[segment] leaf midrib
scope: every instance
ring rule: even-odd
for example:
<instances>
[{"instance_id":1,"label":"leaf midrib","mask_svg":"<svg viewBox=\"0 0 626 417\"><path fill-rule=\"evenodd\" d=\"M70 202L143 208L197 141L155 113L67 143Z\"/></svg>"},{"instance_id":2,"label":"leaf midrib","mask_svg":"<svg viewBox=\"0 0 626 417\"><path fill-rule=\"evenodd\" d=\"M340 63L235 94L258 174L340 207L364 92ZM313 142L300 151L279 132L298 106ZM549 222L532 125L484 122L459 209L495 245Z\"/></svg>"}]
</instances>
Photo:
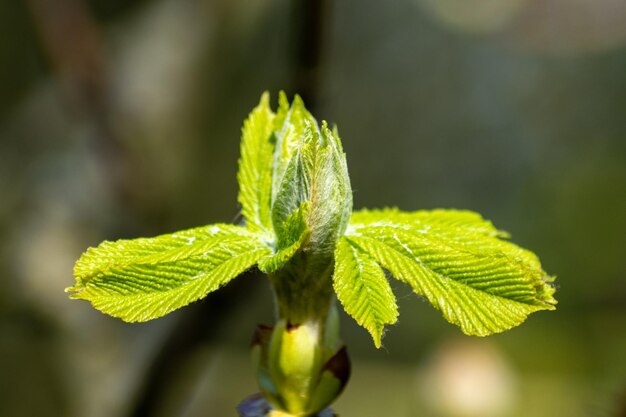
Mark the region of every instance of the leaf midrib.
<instances>
[{"instance_id":1,"label":"leaf midrib","mask_svg":"<svg viewBox=\"0 0 626 417\"><path fill-rule=\"evenodd\" d=\"M442 236L435 233L415 233L413 228L408 225L389 222L385 224L381 223L372 226L368 225L359 226L359 228L365 229L365 234L359 232L350 234L353 236L361 236L379 240L367 234L367 229L381 229L388 228L394 231L394 233L385 233L387 238L392 237L397 238L395 231L399 231L407 235L412 238L417 238L444 248L476 257L484 259L488 259L492 257L498 257L504 259L509 262L518 265L524 274L533 277L533 280L541 279L528 263L520 257L509 254L497 247L490 248L490 256L486 256L483 251L477 248L472 248L465 244ZM479 239L489 239L501 244L496 237L481 235ZM473 238L469 233L463 233L466 237ZM419 258L414 259L424 265Z\"/></svg>"},{"instance_id":2,"label":"leaf midrib","mask_svg":"<svg viewBox=\"0 0 626 417\"><path fill-rule=\"evenodd\" d=\"M147 292L129 293L113 293L109 292L103 293L97 291L100 289L93 284L88 283L83 290L79 291L75 295L93 292L89 290L95 290L98 298L103 299L111 298L118 299L148 299L182 291L189 288L194 284L200 286L205 283L204 278L212 274L216 274L220 271L233 264L244 257L253 255L257 253L261 255L268 252L263 248L256 248L240 253L217 265L212 269L207 270L188 278L178 286L162 290L155 290ZM223 283L218 283L218 287ZM211 287L209 291L215 288Z\"/></svg>"},{"instance_id":3,"label":"leaf midrib","mask_svg":"<svg viewBox=\"0 0 626 417\"><path fill-rule=\"evenodd\" d=\"M551 304L537 300L538 304L532 304L504 297L481 289L475 288L462 282L444 275L423 264L419 259L412 259L392 246L388 245L386 242L367 236L350 236L349 240L355 239L357 240L356 244L358 245L358 239L366 239L378 245L384 245L384 247L403 257L410 262L418 262L419 266L435 274L444 282L449 282L454 283L451 285L460 285L469 289L486 295L486 296L498 298L506 303L508 302L520 304L525 306L551 309L555 309Z\"/></svg>"}]
</instances>

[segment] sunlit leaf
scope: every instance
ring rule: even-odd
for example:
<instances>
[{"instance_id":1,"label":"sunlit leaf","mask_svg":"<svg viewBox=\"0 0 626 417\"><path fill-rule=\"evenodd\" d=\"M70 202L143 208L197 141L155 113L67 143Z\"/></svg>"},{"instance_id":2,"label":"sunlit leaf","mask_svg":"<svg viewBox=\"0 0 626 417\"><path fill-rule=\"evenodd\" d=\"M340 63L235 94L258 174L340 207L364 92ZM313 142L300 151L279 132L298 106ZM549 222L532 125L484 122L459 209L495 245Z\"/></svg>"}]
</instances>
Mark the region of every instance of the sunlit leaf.
<instances>
[{"instance_id":1,"label":"sunlit leaf","mask_svg":"<svg viewBox=\"0 0 626 417\"><path fill-rule=\"evenodd\" d=\"M267 233L271 230L270 207L272 180L272 167L274 151L274 142L273 133L275 116L269 106L269 95L267 92L262 95L260 103L253 110L245 121L242 129L241 150L241 156L239 162L238 180L240 189L238 199L242 207L243 216L246 220L246 227L253 232L263 232Z\"/></svg>"},{"instance_id":2,"label":"sunlit leaf","mask_svg":"<svg viewBox=\"0 0 626 417\"><path fill-rule=\"evenodd\" d=\"M273 183L272 220L275 231L279 240L281 239L281 225L304 203L309 204L306 221L311 237L308 249L319 253L323 252L331 260L336 241L344 232L352 207L352 194L344 154L337 135L331 131L324 122L320 128L315 120L304 110L296 110L299 102L296 98L285 124L296 118L298 121L295 127L289 127L289 131L301 130L297 141L281 147L282 153L277 154L275 161L281 161L288 153L289 159L281 174L273 173L280 176L280 180ZM291 140L288 133L283 137L284 143Z\"/></svg>"},{"instance_id":3,"label":"sunlit leaf","mask_svg":"<svg viewBox=\"0 0 626 417\"><path fill-rule=\"evenodd\" d=\"M239 226L218 224L178 232L153 238L144 238L111 242L106 241L95 248L90 248L77 262L75 268L76 285L68 290L72 298L90 301L95 308L103 312L130 322L150 320L164 315L201 298L225 284L255 264L260 259L271 252L256 236Z\"/></svg>"},{"instance_id":4,"label":"sunlit leaf","mask_svg":"<svg viewBox=\"0 0 626 417\"><path fill-rule=\"evenodd\" d=\"M384 209L365 209L353 212L351 219L351 223L355 225L370 225L378 223L389 223L411 225L417 230L427 230L432 227L435 226L453 233L458 230L462 234L469 232L476 233L488 236L509 237L508 233L499 230L494 227L491 221L485 219L479 214L475 212L467 210L452 210L446 209L424 210L409 212L402 211L396 208L386 208Z\"/></svg>"},{"instance_id":5,"label":"sunlit leaf","mask_svg":"<svg viewBox=\"0 0 626 417\"><path fill-rule=\"evenodd\" d=\"M276 248L273 254L267 256L259 261L259 269L266 273L271 273L276 271L282 267L300 250L310 237L310 232L306 220L308 215L309 207L308 202L304 202L282 223L278 235L279 239L276 244Z\"/></svg>"},{"instance_id":6,"label":"sunlit leaf","mask_svg":"<svg viewBox=\"0 0 626 417\"><path fill-rule=\"evenodd\" d=\"M550 284L553 279L544 272L536 256L532 253L497 237L501 234L489 223L474 214L452 210L440 210L429 212L402 213L396 210L359 212L353 216L347 234L348 241L364 250L395 277L409 284L415 292L426 297L437 309L441 310L447 320L459 326L466 334L482 336L503 331L521 324L530 313L540 310L553 310L556 303L553 297L554 289Z\"/></svg>"}]
</instances>

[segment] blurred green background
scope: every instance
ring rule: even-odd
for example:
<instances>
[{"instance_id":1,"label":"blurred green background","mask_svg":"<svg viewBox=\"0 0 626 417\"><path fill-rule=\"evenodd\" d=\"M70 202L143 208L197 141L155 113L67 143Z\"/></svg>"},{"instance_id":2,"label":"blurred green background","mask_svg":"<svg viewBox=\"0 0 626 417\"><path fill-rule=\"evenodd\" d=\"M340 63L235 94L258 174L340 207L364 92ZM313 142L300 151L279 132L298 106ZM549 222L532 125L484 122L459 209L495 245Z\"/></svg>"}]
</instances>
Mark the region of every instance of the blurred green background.
<instances>
[{"instance_id":1,"label":"blurred green background","mask_svg":"<svg viewBox=\"0 0 626 417\"><path fill-rule=\"evenodd\" d=\"M218 221L238 221L236 173L241 122L264 90L301 92L316 115L338 125L348 157L356 208L395 205L407 210L442 207L473 209L511 233L514 241L539 253L546 271L558 276L558 311L534 314L522 327L485 339L465 337L404 285L394 284L401 312L399 323L388 330L383 349L376 351L366 331L344 316L343 335L353 358L353 378L335 408L344 417L597 417L626 416L626 3L618 0L402 0L390 2L367 0L140 0L5 0L0 7L0 416L54 417L235 416L234 405L256 389L246 347L256 323L273 321L272 295L264 277L252 271L206 299L154 322L130 325L101 314L84 302L70 302L62 290L73 283L72 265L86 247L107 239L149 236Z\"/></svg>"}]
</instances>

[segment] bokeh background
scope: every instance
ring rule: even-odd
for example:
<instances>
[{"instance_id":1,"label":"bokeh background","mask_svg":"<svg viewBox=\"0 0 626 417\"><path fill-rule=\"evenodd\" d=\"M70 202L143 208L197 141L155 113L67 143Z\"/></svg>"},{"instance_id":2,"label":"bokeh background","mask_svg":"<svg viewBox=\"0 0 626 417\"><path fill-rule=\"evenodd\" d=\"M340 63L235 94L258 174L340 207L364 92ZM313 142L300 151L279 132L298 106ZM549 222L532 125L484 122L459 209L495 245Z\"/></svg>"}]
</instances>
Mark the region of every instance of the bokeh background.
<instances>
[{"instance_id":1,"label":"bokeh background","mask_svg":"<svg viewBox=\"0 0 626 417\"><path fill-rule=\"evenodd\" d=\"M375 350L367 332L343 316L343 335L353 358L353 378L335 408L344 417L597 417L626 416L626 2L620 0L395 0L296 0L6 0L0 2L0 392L0 416L50 417L235 416L234 406L256 388L246 346L257 322L273 322L272 295L265 279L253 270L203 301L154 322L130 325L101 314L84 302L70 302L62 290L73 283L72 265L86 247L107 239L154 235L207 223L238 221L236 173L241 122L264 90L300 92L317 116L338 124L348 157L356 208L396 205L404 209L447 207L475 209L512 234L514 241L539 253L546 270L558 276L558 311L535 313L522 327L485 339L465 337L405 286L394 284L401 311L400 322L388 330L382 350Z\"/></svg>"}]
</instances>

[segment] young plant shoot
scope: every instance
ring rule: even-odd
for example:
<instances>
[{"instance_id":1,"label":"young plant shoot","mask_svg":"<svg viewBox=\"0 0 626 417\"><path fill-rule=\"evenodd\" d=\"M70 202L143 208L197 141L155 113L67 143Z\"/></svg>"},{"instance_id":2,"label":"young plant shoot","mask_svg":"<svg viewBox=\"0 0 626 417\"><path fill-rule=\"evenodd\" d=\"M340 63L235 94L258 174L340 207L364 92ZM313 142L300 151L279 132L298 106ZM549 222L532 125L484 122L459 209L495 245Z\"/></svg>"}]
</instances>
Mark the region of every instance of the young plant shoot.
<instances>
[{"instance_id":1,"label":"young plant shoot","mask_svg":"<svg viewBox=\"0 0 626 417\"><path fill-rule=\"evenodd\" d=\"M336 128L317 122L297 95L290 105L284 93L280 93L278 110L274 113L270 107L267 92L243 124L238 176L239 200L245 221L242 225L214 224L155 237L105 242L84 252L74 267L75 285L67 290L73 299L89 300L96 309L129 322L142 322L157 318L200 299L254 266L267 275L274 291L278 314L274 327L259 326L252 342L259 387L270 408L269 415L312 416L329 406L341 392L351 371L345 347L340 340L335 299L343 309L371 334L375 346L380 348L385 326L396 323L399 311L387 276L403 281L440 311L445 319L469 335L484 336L505 331L522 323L531 312L555 309L553 278L544 272L536 255L505 240L509 236L476 213L462 210L402 211L395 208L353 211L352 194L345 156Z\"/></svg>"}]
</instances>

